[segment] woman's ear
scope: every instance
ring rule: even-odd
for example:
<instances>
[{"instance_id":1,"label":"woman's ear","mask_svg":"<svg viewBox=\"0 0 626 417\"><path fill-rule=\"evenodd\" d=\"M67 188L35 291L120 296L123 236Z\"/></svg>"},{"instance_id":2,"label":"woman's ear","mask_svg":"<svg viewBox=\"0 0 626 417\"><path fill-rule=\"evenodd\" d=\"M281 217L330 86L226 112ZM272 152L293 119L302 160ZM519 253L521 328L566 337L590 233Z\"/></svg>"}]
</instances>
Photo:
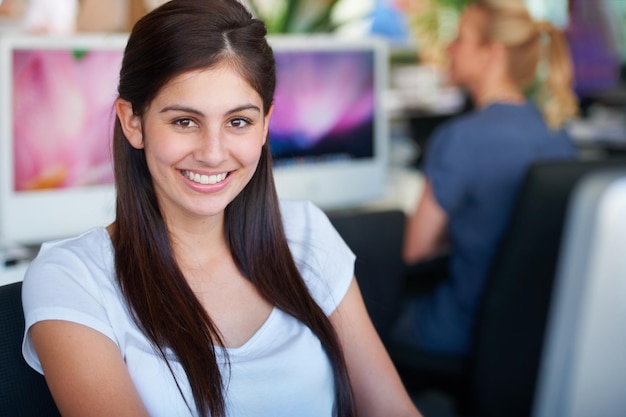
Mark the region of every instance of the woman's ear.
<instances>
[{"instance_id":1,"label":"woman's ear","mask_svg":"<svg viewBox=\"0 0 626 417\"><path fill-rule=\"evenodd\" d=\"M134 114L131 103L122 99L117 99L115 103L115 110L125 136L131 145L132 146L137 149L141 149L144 147L143 138L141 119L138 115Z\"/></svg>"}]
</instances>

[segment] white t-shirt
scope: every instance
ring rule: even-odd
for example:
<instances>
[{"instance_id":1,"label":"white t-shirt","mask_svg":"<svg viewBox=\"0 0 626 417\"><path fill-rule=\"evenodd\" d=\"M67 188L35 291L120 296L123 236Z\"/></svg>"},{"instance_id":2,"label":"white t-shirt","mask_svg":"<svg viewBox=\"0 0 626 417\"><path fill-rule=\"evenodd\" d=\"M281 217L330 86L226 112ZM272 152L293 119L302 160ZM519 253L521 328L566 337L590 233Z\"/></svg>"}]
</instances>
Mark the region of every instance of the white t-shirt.
<instances>
[{"instance_id":1,"label":"white t-shirt","mask_svg":"<svg viewBox=\"0 0 626 417\"><path fill-rule=\"evenodd\" d=\"M49 319L65 320L82 324L99 331L114 341L121 350L132 378L151 416L175 417L192 415L184 402L164 361L154 353L153 348L132 320L114 275L113 249L108 233L104 228L96 228L75 238L44 244L26 273L22 292L26 325L23 354L28 364L41 373L41 367L27 330L36 322ZM228 417L282 417L331 416L334 403L334 380L331 365L317 337L303 324L275 307L262 327L241 347L227 349L230 366L230 375L224 366L224 357L218 348L218 359L227 388L226 397ZM310 203L298 201L280 201L283 221L290 249L312 296L327 315L331 314L344 296L353 276L354 256L322 211ZM172 355L170 359L188 403L193 408L194 404L185 374Z\"/></svg>"}]
</instances>

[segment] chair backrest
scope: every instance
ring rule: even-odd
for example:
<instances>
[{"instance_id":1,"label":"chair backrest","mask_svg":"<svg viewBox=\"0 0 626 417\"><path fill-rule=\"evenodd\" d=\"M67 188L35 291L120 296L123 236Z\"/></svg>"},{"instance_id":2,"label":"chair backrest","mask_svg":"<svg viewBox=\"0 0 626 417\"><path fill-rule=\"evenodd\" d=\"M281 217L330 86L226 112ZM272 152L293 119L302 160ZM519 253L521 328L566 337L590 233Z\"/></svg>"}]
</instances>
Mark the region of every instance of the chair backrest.
<instances>
[{"instance_id":1,"label":"chair backrest","mask_svg":"<svg viewBox=\"0 0 626 417\"><path fill-rule=\"evenodd\" d=\"M475 353L470 374L469 392L466 405L471 413L483 417L513 417L530 415L541 354L545 328L559 252L564 220L572 191L579 180L589 173L609 167L626 166L626 159L609 158L601 160L547 161L534 164L528 170L507 230L498 250L485 290L477 323Z\"/></svg>"},{"instance_id":2,"label":"chair backrest","mask_svg":"<svg viewBox=\"0 0 626 417\"><path fill-rule=\"evenodd\" d=\"M626 333L623 326L626 321L626 187L626 168L588 175L577 187L565 225L562 256L560 256L534 403L533 417L584 417L588 416L621 417L626 413L626 397L623 390L626 385Z\"/></svg>"},{"instance_id":3,"label":"chair backrest","mask_svg":"<svg viewBox=\"0 0 626 417\"><path fill-rule=\"evenodd\" d=\"M369 315L383 342L387 342L392 324L399 312L401 296L404 284L405 267L401 257L401 248L403 239L406 216L403 211L394 209L386 209L377 211L358 211L336 212L329 213L329 217L334 226L345 241L356 255L355 272Z\"/></svg>"},{"instance_id":4,"label":"chair backrest","mask_svg":"<svg viewBox=\"0 0 626 417\"><path fill-rule=\"evenodd\" d=\"M21 347L24 330L24 322L21 298L21 282L0 286L0 417L53 417L60 416L49 391L44 377L28 366L21 355Z\"/></svg>"}]
</instances>

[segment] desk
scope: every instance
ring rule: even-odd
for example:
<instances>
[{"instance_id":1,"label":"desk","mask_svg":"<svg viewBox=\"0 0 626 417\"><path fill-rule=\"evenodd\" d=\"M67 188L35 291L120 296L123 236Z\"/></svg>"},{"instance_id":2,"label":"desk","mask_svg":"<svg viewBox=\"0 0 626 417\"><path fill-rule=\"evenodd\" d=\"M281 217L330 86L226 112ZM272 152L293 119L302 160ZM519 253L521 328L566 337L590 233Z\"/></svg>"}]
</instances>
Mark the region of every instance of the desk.
<instances>
[{"instance_id":1,"label":"desk","mask_svg":"<svg viewBox=\"0 0 626 417\"><path fill-rule=\"evenodd\" d=\"M356 208L356 209L361 210L371 211L393 209L399 209L403 211L408 215L412 212L421 194L424 182L422 174L418 170L409 168L390 168L387 179L387 191L380 199L370 202ZM6 259L9 257L2 255L0 265L0 285L4 285L22 280L29 263L26 259L13 264L6 265Z\"/></svg>"},{"instance_id":2,"label":"desk","mask_svg":"<svg viewBox=\"0 0 626 417\"><path fill-rule=\"evenodd\" d=\"M5 285L23 280L24 275L28 266L28 262L21 262L14 265L9 266L3 265L0 266L0 286Z\"/></svg>"},{"instance_id":3,"label":"desk","mask_svg":"<svg viewBox=\"0 0 626 417\"><path fill-rule=\"evenodd\" d=\"M362 209L369 210L401 209L407 215L412 213L421 195L424 184L424 177L420 170L412 168L391 168L388 174L387 183L387 190L384 196L380 199L364 205Z\"/></svg>"},{"instance_id":4,"label":"desk","mask_svg":"<svg viewBox=\"0 0 626 417\"><path fill-rule=\"evenodd\" d=\"M35 248L19 246L0 246L0 286L23 280L23 277L30 262L36 253Z\"/></svg>"}]
</instances>

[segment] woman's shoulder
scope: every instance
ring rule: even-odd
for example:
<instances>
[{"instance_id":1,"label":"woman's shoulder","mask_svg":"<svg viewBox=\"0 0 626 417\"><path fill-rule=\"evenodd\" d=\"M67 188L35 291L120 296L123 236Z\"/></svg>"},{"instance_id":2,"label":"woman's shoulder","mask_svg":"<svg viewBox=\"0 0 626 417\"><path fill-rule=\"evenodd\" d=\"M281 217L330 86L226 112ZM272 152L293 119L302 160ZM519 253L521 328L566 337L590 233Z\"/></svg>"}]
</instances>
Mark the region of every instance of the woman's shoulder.
<instances>
[{"instance_id":1,"label":"woman's shoulder","mask_svg":"<svg viewBox=\"0 0 626 417\"><path fill-rule=\"evenodd\" d=\"M440 124L433 133L432 142L439 142L442 144L450 145L454 143L458 143L462 145L464 141L463 139L469 136L476 136L481 134L489 124L486 120L490 117L482 110L473 110L468 112L459 114L452 117Z\"/></svg>"},{"instance_id":2,"label":"woman's shoulder","mask_svg":"<svg viewBox=\"0 0 626 417\"><path fill-rule=\"evenodd\" d=\"M485 107L458 116L441 125L437 130L435 137L439 140L448 144L455 143L465 146L470 146L465 139L472 138L472 147L481 142L489 143L493 141L500 142L503 136L523 136L527 134L538 136L545 136L549 129L539 109L530 100L522 103L492 103Z\"/></svg>"},{"instance_id":3,"label":"woman's shoulder","mask_svg":"<svg viewBox=\"0 0 626 417\"><path fill-rule=\"evenodd\" d=\"M335 255L337 253L347 254L349 259L353 255L331 222L327 214L320 208L309 200L298 200L280 199L280 205L284 230L288 243L296 261L310 261L314 259L318 260Z\"/></svg>"},{"instance_id":4,"label":"woman's shoulder","mask_svg":"<svg viewBox=\"0 0 626 417\"><path fill-rule=\"evenodd\" d=\"M311 294L327 315L332 312L343 297L354 274L354 267L355 255L347 245L333 226L325 212L310 201L281 199L280 204L286 238L294 260Z\"/></svg>"},{"instance_id":5,"label":"woman's shoulder","mask_svg":"<svg viewBox=\"0 0 626 417\"><path fill-rule=\"evenodd\" d=\"M34 262L40 262L47 259L52 258L78 257L87 259L104 255L110 253L112 249L111 242L108 232L104 227L96 227L74 237L48 241L42 244Z\"/></svg>"},{"instance_id":6,"label":"woman's shoulder","mask_svg":"<svg viewBox=\"0 0 626 417\"><path fill-rule=\"evenodd\" d=\"M485 124L479 111L472 111L470 112L457 115L451 118L437 126L429 140L426 149L427 159L438 158L444 155L465 155L468 147L473 145L467 138L478 137L482 136Z\"/></svg>"},{"instance_id":7,"label":"woman's shoulder","mask_svg":"<svg viewBox=\"0 0 626 417\"><path fill-rule=\"evenodd\" d=\"M450 121L451 128L460 130L475 129L488 131L495 126L502 124L510 124L511 120L517 120L521 121L528 118L542 120L541 112L530 100L519 103L495 102L467 113L462 114Z\"/></svg>"},{"instance_id":8,"label":"woman's shoulder","mask_svg":"<svg viewBox=\"0 0 626 417\"><path fill-rule=\"evenodd\" d=\"M105 335L117 343L127 333L128 313L115 280L112 253L109 236L105 228L95 228L75 237L47 242L42 245L38 254L27 269L22 286L22 299L27 331L34 323L45 320L62 320L77 323L94 329ZM39 363L27 333L23 349L25 358L30 365L40 370Z\"/></svg>"},{"instance_id":9,"label":"woman's shoulder","mask_svg":"<svg viewBox=\"0 0 626 417\"><path fill-rule=\"evenodd\" d=\"M83 280L87 276L95 277L100 276L109 277L113 262L113 251L109 235L105 228L99 227L87 231L75 237L68 238L45 242L41 246L38 253L29 266L24 281L37 281L54 277L58 279L69 274L74 274ZM93 273L100 270L101 274ZM82 272L89 272L87 275Z\"/></svg>"},{"instance_id":10,"label":"woman's shoulder","mask_svg":"<svg viewBox=\"0 0 626 417\"><path fill-rule=\"evenodd\" d=\"M288 218L299 217L306 219L313 217L316 217L323 214L322 210L310 200L298 199L292 199L280 198L279 203L283 218Z\"/></svg>"},{"instance_id":11,"label":"woman's shoulder","mask_svg":"<svg viewBox=\"0 0 626 417\"><path fill-rule=\"evenodd\" d=\"M298 199L280 199L279 201L284 230L287 235L297 234L307 230L324 228L328 227L332 227L327 215L324 211L310 200Z\"/></svg>"},{"instance_id":12,"label":"woman's shoulder","mask_svg":"<svg viewBox=\"0 0 626 417\"><path fill-rule=\"evenodd\" d=\"M293 242L310 243L327 234L334 230L327 216L319 207L309 200L287 199L280 199L280 208L283 225L288 241Z\"/></svg>"}]
</instances>

